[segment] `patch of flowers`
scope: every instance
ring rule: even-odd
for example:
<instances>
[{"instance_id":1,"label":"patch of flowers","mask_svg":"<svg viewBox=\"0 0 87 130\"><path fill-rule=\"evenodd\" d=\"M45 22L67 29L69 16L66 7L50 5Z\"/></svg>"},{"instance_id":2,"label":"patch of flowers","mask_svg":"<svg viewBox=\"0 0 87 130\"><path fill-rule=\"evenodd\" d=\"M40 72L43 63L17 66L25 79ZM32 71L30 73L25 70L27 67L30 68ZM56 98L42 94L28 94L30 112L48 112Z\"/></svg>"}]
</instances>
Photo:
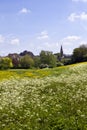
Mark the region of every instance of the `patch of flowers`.
<instances>
[{"instance_id":1,"label":"patch of flowers","mask_svg":"<svg viewBox=\"0 0 87 130\"><path fill-rule=\"evenodd\" d=\"M66 72L56 76L57 75L36 79L38 78L32 79L34 78L14 78L14 77L4 81L0 82L0 130L87 130L87 72L86 74L87 65L82 66L74 66L69 68L68 67Z\"/></svg>"}]
</instances>

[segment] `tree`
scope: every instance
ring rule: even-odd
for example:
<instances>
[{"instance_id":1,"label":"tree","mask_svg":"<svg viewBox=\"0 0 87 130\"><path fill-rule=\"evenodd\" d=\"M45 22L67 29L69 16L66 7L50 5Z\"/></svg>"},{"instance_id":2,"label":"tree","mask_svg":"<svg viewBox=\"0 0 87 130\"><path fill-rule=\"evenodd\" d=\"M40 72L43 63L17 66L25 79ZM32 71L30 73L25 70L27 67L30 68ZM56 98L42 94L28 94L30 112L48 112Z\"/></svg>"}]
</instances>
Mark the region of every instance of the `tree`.
<instances>
[{"instance_id":1,"label":"tree","mask_svg":"<svg viewBox=\"0 0 87 130\"><path fill-rule=\"evenodd\" d=\"M32 52L26 50L22 52L18 55L23 56L28 55L32 57L33 59L34 55Z\"/></svg>"},{"instance_id":2,"label":"tree","mask_svg":"<svg viewBox=\"0 0 87 130\"><path fill-rule=\"evenodd\" d=\"M41 64L47 64L47 52L45 51L41 51L40 56L40 60Z\"/></svg>"},{"instance_id":3,"label":"tree","mask_svg":"<svg viewBox=\"0 0 87 130\"><path fill-rule=\"evenodd\" d=\"M40 64L40 58L41 57L38 56L34 57L34 66L35 68L39 68Z\"/></svg>"},{"instance_id":4,"label":"tree","mask_svg":"<svg viewBox=\"0 0 87 130\"><path fill-rule=\"evenodd\" d=\"M82 45L79 47L74 49L72 57L73 62L79 62L86 61L87 60L86 55L87 57L87 46L86 45Z\"/></svg>"},{"instance_id":5,"label":"tree","mask_svg":"<svg viewBox=\"0 0 87 130\"><path fill-rule=\"evenodd\" d=\"M3 57L5 58L1 58L0 61L0 69L8 69L13 67L12 60L8 57Z\"/></svg>"},{"instance_id":6,"label":"tree","mask_svg":"<svg viewBox=\"0 0 87 130\"><path fill-rule=\"evenodd\" d=\"M15 53L11 54L8 54L8 57L12 59L13 67L14 68L19 68L20 66L20 58L19 54Z\"/></svg>"},{"instance_id":7,"label":"tree","mask_svg":"<svg viewBox=\"0 0 87 130\"><path fill-rule=\"evenodd\" d=\"M41 51L40 56L40 63L44 65L44 66L55 67L56 65L56 61L57 61L56 57L51 53L53 52L45 51Z\"/></svg>"},{"instance_id":8,"label":"tree","mask_svg":"<svg viewBox=\"0 0 87 130\"><path fill-rule=\"evenodd\" d=\"M51 68L56 67L56 63L57 61L56 57L52 54L51 54L49 55L48 55L49 67Z\"/></svg>"},{"instance_id":9,"label":"tree","mask_svg":"<svg viewBox=\"0 0 87 130\"><path fill-rule=\"evenodd\" d=\"M21 68L28 69L28 68L32 68L34 65L34 60L28 55L24 55L26 56L21 57L20 62Z\"/></svg>"}]
</instances>

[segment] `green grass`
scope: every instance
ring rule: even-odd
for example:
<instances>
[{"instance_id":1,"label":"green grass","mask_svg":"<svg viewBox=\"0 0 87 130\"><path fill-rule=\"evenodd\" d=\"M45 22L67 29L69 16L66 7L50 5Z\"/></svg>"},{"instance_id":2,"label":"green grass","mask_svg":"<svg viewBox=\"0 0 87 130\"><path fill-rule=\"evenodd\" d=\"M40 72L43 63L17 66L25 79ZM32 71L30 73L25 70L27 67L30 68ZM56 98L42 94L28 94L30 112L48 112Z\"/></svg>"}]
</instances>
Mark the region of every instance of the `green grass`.
<instances>
[{"instance_id":1,"label":"green grass","mask_svg":"<svg viewBox=\"0 0 87 130\"><path fill-rule=\"evenodd\" d=\"M74 65L60 67L58 68L38 70L16 70L0 71L0 130L87 130L87 63L85 62L86 63L82 63Z\"/></svg>"},{"instance_id":2,"label":"green grass","mask_svg":"<svg viewBox=\"0 0 87 130\"><path fill-rule=\"evenodd\" d=\"M55 72L51 70L53 69L49 70L51 69L47 69L39 70L41 69L35 70L36 69L31 70L33 69L29 70L31 69L27 70L23 70L20 69L16 70L9 70L5 71L7 70L0 71L0 81L2 81L4 79L10 79L11 77L15 77L13 78L17 77L22 78L26 77L33 78L41 78L47 76L52 75L53 72Z\"/></svg>"},{"instance_id":3,"label":"green grass","mask_svg":"<svg viewBox=\"0 0 87 130\"><path fill-rule=\"evenodd\" d=\"M67 71L67 67L63 66L63 67L54 68L50 69L47 68L43 69L17 69L5 70L1 70L0 73L0 81L7 79L9 79L13 77L16 78L14 77L22 78L26 77L31 78L41 78L49 76L56 76L62 74L60 73L65 73Z\"/></svg>"}]
</instances>

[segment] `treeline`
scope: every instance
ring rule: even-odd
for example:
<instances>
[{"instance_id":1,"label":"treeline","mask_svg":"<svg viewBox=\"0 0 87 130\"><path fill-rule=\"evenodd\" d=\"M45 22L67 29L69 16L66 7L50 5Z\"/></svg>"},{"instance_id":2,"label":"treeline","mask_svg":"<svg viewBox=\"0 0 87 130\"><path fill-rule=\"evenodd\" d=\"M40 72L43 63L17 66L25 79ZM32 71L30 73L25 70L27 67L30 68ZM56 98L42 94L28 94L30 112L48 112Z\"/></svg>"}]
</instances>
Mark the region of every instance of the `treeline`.
<instances>
[{"instance_id":1,"label":"treeline","mask_svg":"<svg viewBox=\"0 0 87 130\"><path fill-rule=\"evenodd\" d=\"M10 69L8 68L17 69L22 69L37 68L47 68L45 67L51 68L56 67L57 59L57 58L52 52L46 51L41 51L40 55L38 56L33 56L35 55L31 52L25 51L19 54L15 53L11 54L7 54L9 55L5 57L1 57L0 60L0 69Z\"/></svg>"},{"instance_id":2,"label":"treeline","mask_svg":"<svg viewBox=\"0 0 87 130\"><path fill-rule=\"evenodd\" d=\"M71 55L67 55L63 54L63 50L62 52L62 56L61 54L61 50L60 53L53 54L52 52L48 51L42 51L41 50L40 55L36 56L31 52L27 51L22 52L19 54L15 53L11 54L8 54L8 56L2 57L0 57L0 69L23 69L38 68L51 68L60 66L65 65L67 65L80 62L87 61L87 45L81 45L80 47L76 48L73 50L73 54Z\"/></svg>"}]
</instances>

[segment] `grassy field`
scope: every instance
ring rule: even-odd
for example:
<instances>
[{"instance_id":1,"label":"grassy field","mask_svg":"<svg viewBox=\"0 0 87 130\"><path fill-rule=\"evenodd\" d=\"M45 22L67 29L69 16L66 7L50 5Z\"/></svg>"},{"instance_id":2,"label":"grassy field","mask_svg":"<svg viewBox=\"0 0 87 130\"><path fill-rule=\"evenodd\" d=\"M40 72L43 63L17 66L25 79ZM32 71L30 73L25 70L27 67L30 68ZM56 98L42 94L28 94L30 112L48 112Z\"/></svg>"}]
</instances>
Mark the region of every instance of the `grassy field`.
<instances>
[{"instance_id":1,"label":"grassy field","mask_svg":"<svg viewBox=\"0 0 87 130\"><path fill-rule=\"evenodd\" d=\"M72 65L64 67L64 66L57 68L52 69L34 70L14 70L0 71L0 130L87 130L87 63L85 62L86 63L75 64L77 65Z\"/></svg>"},{"instance_id":2,"label":"grassy field","mask_svg":"<svg viewBox=\"0 0 87 130\"><path fill-rule=\"evenodd\" d=\"M26 78L24 77L31 78L41 78L49 76L53 76L54 74L54 77L57 73L57 75L61 74L62 70L64 72L65 69L66 71L66 67L62 66L64 67L60 67L60 70L59 68L51 69L45 68L47 69L15 69L9 70L5 71L7 70L0 71L0 81L7 79L14 78L12 77L17 78Z\"/></svg>"}]
</instances>

